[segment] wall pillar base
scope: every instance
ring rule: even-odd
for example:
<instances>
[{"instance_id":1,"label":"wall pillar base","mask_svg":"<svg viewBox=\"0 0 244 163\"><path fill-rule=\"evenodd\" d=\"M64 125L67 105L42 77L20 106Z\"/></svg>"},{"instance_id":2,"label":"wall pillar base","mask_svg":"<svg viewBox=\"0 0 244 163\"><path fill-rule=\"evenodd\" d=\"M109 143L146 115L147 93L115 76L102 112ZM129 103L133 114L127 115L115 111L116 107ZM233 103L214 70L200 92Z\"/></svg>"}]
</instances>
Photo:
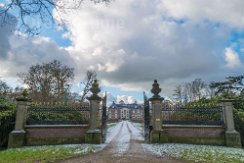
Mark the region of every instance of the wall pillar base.
<instances>
[{"instance_id":1,"label":"wall pillar base","mask_svg":"<svg viewBox=\"0 0 244 163\"><path fill-rule=\"evenodd\" d=\"M165 131L161 131L153 130L150 132L150 141L148 142L153 143L167 143L168 141L168 136L166 132Z\"/></svg>"},{"instance_id":2,"label":"wall pillar base","mask_svg":"<svg viewBox=\"0 0 244 163\"><path fill-rule=\"evenodd\" d=\"M225 136L226 146L231 147L239 147L240 149L241 145L241 140L239 132L238 132L234 130L232 131L227 131L225 132Z\"/></svg>"},{"instance_id":3,"label":"wall pillar base","mask_svg":"<svg viewBox=\"0 0 244 163\"><path fill-rule=\"evenodd\" d=\"M102 134L100 129L94 129L92 130L88 130L85 137L85 142L89 144L101 144L102 142Z\"/></svg>"},{"instance_id":4,"label":"wall pillar base","mask_svg":"<svg viewBox=\"0 0 244 163\"><path fill-rule=\"evenodd\" d=\"M25 136L26 132L23 130L13 130L9 135L8 148L16 148L21 147L25 145Z\"/></svg>"}]
</instances>

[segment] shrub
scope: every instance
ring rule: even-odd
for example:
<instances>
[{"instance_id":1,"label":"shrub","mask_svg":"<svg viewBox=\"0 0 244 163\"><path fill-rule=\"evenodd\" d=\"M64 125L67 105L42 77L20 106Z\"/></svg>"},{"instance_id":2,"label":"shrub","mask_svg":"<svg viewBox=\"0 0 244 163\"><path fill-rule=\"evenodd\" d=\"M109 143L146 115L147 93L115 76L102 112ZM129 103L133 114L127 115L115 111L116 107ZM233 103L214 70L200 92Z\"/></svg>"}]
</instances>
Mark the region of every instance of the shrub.
<instances>
[{"instance_id":1,"label":"shrub","mask_svg":"<svg viewBox=\"0 0 244 163\"><path fill-rule=\"evenodd\" d=\"M241 136L242 146L244 146L244 112L235 110L234 112L234 116L235 126L237 130L238 131L239 131Z\"/></svg>"},{"instance_id":2,"label":"shrub","mask_svg":"<svg viewBox=\"0 0 244 163\"><path fill-rule=\"evenodd\" d=\"M241 135L242 146L244 146L244 103L243 99L240 99L236 102L234 102L234 108L235 106L234 112L234 116L235 126L238 132L239 131Z\"/></svg>"},{"instance_id":3,"label":"shrub","mask_svg":"<svg viewBox=\"0 0 244 163\"><path fill-rule=\"evenodd\" d=\"M3 122L7 118L13 114L16 106L14 103L9 101L2 97L0 97L0 122Z\"/></svg>"}]
</instances>

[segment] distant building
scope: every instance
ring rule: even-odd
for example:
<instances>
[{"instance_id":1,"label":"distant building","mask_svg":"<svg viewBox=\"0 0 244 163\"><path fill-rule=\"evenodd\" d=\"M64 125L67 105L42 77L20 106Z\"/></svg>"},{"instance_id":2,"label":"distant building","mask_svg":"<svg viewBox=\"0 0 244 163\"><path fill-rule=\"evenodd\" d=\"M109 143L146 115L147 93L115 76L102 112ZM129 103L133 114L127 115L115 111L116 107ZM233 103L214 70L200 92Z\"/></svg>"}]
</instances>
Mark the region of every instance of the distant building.
<instances>
[{"instance_id":1,"label":"distant building","mask_svg":"<svg viewBox=\"0 0 244 163\"><path fill-rule=\"evenodd\" d=\"M139 122L142 122L144 118L144 114L143 105L137 104L136 102L132 104L125 104L123 100L121 100L117 105L114 101L112 104L108 109L108 120L111 121L128 120Z\"/></svg>"}]
</instances>

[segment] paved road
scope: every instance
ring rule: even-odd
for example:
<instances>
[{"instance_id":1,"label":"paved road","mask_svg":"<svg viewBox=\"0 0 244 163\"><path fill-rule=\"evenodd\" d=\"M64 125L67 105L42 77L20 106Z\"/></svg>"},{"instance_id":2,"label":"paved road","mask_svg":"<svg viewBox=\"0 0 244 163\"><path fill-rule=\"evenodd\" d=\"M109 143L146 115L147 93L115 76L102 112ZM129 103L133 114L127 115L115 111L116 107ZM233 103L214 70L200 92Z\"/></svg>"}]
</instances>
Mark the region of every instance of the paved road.
<instances>
[{"instance_id":1,"label":"paved road","mask_svg":"<svg viewBox=\"0 0 244 163\"><path fill-rule=\"evenodd\" d=\"M180 163L185 162L180 160L175 160L168 158L163 158L152 155L147 152L144 151L140 140L139 140L137 135L133 133L134 129L134 127L132 123L125 121L122 124L120 129L118 133L114 138L103 150L96 153L85 155L81 157L71 159L67 160L61 162L64 163L163 163L161 162L168 163Z\"/></svg>"}]
</instances>

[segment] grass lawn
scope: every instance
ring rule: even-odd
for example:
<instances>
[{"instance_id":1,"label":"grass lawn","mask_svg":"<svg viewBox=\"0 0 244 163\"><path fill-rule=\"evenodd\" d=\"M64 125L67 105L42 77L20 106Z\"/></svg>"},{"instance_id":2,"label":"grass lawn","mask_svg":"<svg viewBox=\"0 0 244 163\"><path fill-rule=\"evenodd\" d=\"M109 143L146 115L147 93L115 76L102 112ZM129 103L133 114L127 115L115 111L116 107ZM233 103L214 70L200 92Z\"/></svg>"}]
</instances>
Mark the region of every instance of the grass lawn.
<instances>
[{"instance_id":1,"label":"grass lawn","mask_svg":"<svg viewBox=\"0 0 244 163\"><path fill-rule=\"evenodd\" d=\"M12 149L11 149L0 151L0 163L28 163L39 162L37 163L53 162L59 160L80 156L91 152L95 152L103 148L102 147L101 145L80 144L82 145L65 145L47 146L27 147Z\"/></svg>"},{"instance_id":2,"label":"grass lawn","mask_svg":"<svg viewBox=\"0 0 244 163\"><path fill-rule=\"evenodd\" d=\"M156 155L164 157L172 157L174 158L187 160L196 162L217 163L215 162L222 163L244 163L244 149L236 148L232 148L216 146L200 145L175 144L143 144L144 149Z\"/></svg>"},{"instance_id":3,"label":"grass lawn","mask_svg":"<svg viewBox=\"0 0 244 163\"><path fill-rule=\"evenodd\" d=\"M39 162L37 163L53 162L64 159L68 159L68 158L81 156L88 153L95 152L102 149L106 145L100 145L82 144L76 145L60 145L40 146L27 147L4 150L0 151L0 163L28 163ZM117 123L111 123L106 127L110 128L114 127Z\"/></svg>"}]
</instances>

